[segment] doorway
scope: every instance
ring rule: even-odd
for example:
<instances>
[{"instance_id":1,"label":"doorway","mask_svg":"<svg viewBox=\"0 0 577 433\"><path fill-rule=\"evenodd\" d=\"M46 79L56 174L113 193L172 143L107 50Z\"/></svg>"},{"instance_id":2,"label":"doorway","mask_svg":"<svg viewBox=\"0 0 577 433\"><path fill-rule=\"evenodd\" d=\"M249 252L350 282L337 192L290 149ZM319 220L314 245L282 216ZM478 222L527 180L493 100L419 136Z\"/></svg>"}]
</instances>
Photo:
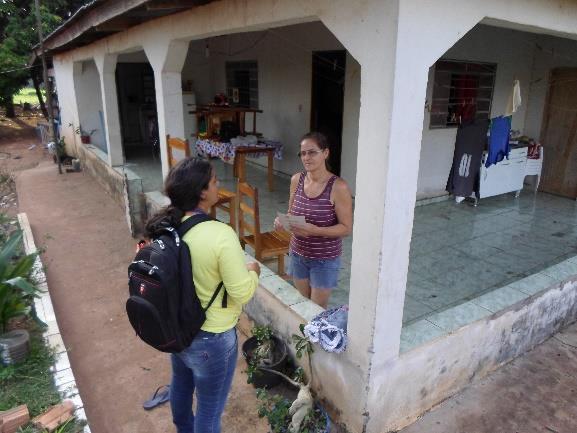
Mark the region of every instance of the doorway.
<instances>
[{"instance_id":1,"label":"doorway","mask_svg":"<svg viewBox=\"0 0 577 433\"><path fill-rule=\"evenodd\" d=\"M116 79L122 142L124 158L124 167L129 168L142 180L143 192L162 190L162 172L160 156L160 151L154 75L152 68L149 63L139 62L118 62L116 70Z\"/></svg>"},{"instance_id":2,"label":"doorway","mask_svg":"<svg viewBox=\"0 0 577 433\"><path fill-rule=\"evenodd\" d=\"M577 195L577 68L559 68L552 71L547 104L545 109L543 129L541 135L541 141L544 151L542 176L540 190L546 192L575 199Z\"/></svg>"},{"instance_id":3,"label":"doorway","mask_svg":"<svg viewBox=\"0 0 577 433\"><path fill-rule=\"evenodd\" d=\"M311 130L320 132L326 135L331 146L329 160L331 171L340 176L341 166L342 136L343 120L344 90L346 59L346 50L322 51L313 52L312 65L312 87L311 110Z\"/></svg>"}]
</instances>

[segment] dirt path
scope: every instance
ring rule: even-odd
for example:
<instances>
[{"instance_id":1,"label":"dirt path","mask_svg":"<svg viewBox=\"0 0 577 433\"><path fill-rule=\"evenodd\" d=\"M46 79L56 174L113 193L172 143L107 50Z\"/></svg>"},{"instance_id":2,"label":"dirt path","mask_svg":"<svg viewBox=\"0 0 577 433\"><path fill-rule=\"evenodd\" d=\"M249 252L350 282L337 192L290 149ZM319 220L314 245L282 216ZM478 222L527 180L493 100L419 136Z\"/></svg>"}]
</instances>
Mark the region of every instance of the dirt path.
<instances>
[{"instance_id":1,"label":"dirt path","mask_svg":"<svg viewBox=\"0 0 577 433\"><path fill-rule=\"evenodd\" d=\"M82 173L57 174L56 166L46 156L35 168L17 172L15 176L20 210L28 214L37 245L47 249L42 257L59 326L65 343L93 433L129 433L174 432L168 405L149 412L144 411L141 405L158 386L168 383L170 378L169 360L166 355L148 348L135 337L124 312L127 289L126 268L134 253L134 241L130 236L122 209L108 196L89 175ZM244 368L244 362L240 357L232 392L223 421L223 431L228 433L267 432L265 422L257 417L255 393L241 372ZM26 138L1 149L17 149L25 153ZM37 165L36 157L26 155L22 164Z\"/></svg>"},{"instance_id":2,"label":"dirt path","mask_svg":"<svg viewBox=\"0 0 577 433\"><path fill-rule=\"evenodd\" d=\"M18 176L19 172L25 169L35 167L39 161L46 157L46 152L40 144L33 128L39 119L34 117L28 118L20 118L10 119L0 116L0 213L4 213L10 217L15 217L18 210L18 205L16 193L14 187L13 180Z\"/></svg>"}]
</instances>

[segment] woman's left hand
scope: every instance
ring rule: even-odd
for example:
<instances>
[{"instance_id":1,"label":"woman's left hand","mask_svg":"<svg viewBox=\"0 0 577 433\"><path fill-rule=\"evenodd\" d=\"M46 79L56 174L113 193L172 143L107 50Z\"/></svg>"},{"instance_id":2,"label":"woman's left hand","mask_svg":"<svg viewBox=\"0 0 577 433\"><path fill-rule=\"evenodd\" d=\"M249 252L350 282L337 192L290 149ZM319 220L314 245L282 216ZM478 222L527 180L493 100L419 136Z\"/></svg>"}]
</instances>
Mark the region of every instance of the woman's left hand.
<instances>
[{"instance_id":1,"label":"woman's left hand","mask_svg":"<svg viewBox=\"0 0 577 433\"><path fill-rule=\"evenodd\" d=\"M305 223L301 225L291 225L290 227L290 231L294 234L298 236L305 237L313 236L317 234L317 226L314 225L309 223Z\"/></svg>"}]
</instances>

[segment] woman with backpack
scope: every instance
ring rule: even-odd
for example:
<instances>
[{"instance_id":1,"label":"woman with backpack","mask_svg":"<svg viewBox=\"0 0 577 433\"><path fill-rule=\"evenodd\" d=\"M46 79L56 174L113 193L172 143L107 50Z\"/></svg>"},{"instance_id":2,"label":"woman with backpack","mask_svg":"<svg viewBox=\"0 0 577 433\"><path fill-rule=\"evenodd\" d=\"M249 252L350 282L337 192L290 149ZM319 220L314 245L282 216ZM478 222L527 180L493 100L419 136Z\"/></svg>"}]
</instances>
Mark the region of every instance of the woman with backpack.
<instances>
[{"instance_id":1,"label":"woman with backpack","mask_svg":"<svg viewBox=\"0 0 577 433\"><path fill-rule=\"evenodd\" d=\"M231 386L237 359L237 344L236 325L243 305L251 299L258 285L260 268L257 262L245 264L245 255L236 233L229 225L216 221L207 221L194 226L183 237L190 250L192 271L197 294L205 309L220 282L224 282L224 287L206 313L206 320L190 346L181 352L171 354L172 368L172 380L170 388L170 400L173 418L178 433L219 433L221 429L221 418ZM170 200L170 205L161 211L148 222L146 229L151 239L160 227L167 224L176 227L190 216L209 213L210 209L218 200L218 181L214 170L208 161L195 158L186 158L175 165L168 174L164 186L166 195ZM192 412L193 395L195 391L197 400L196 414Z\"/></svg>"},{"instance_id":2,"label":"woman with backpack","mask_svg":"<svg viewBox=\"0 0 577 433\"><path fill-rule=\"evenodd\" d=\"M292 276L294 284L301 294L326 309L332 290L337 286L342 250L342 238L351 234L353 217L351 193L346 182L331 172L328 164L329 152L329 144L325 135L317 132L310 132L302 137L298 154L304 167L304 171L293 175L291 180L288 211L289 215L304 216L306 224L297 226L283 227L278 217L274 220L275 229L289 229L292 233L289 252L290 258L288 273Z\"/></svg>"}]
</instances>

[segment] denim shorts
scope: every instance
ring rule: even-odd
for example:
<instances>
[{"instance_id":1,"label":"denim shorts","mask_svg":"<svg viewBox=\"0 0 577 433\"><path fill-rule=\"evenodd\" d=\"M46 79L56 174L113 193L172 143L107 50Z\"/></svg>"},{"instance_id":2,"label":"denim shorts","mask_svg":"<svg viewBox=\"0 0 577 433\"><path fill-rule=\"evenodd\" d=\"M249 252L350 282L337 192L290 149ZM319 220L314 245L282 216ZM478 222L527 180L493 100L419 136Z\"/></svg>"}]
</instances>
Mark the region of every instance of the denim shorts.
<instances>
[{"instance_id":1,"label":"denim shorts","mask_svg":"<svg viewBox=\"0 0 577 433\"><path fill-rule=\"evenodd\" d=\"M340 256L332 259L309 259L291 252L289 259L289 265L288 274L296 279L308 279L311 288L320 289L331 289L336 288L338 280L341 258Z\"/></svg>"}]
</instances>

